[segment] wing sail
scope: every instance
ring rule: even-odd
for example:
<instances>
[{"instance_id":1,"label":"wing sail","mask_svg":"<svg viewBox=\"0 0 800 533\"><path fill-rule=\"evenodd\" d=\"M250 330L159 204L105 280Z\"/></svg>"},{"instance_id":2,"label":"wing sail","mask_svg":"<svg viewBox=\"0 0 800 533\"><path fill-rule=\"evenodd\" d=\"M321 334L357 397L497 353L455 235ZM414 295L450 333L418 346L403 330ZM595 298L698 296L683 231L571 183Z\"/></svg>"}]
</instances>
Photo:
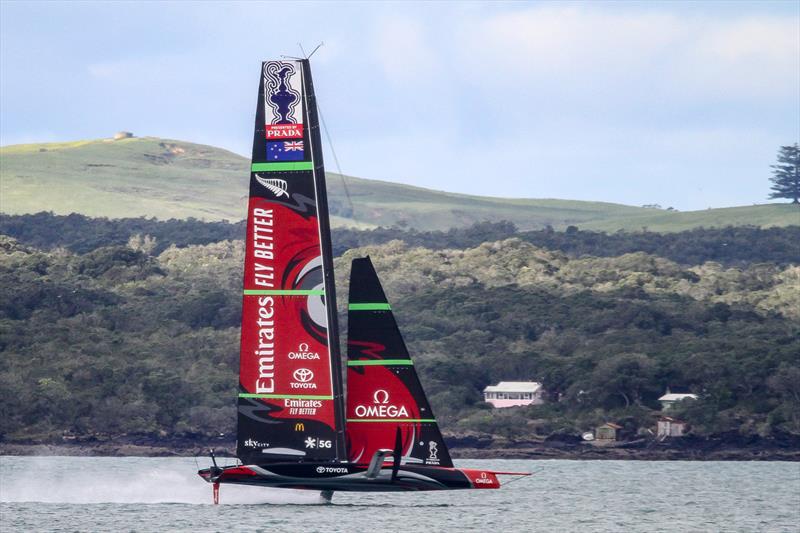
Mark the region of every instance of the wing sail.
<instances>
[{"instance_id":1,"label":"wing sail","mask_svg":"<svg viewBox=\"0 0 800 533\"><path fill-rule=\"evenodd\" d=\"M256 117L248 210L241 336L237 455L246 464L286 460L342 461L346 458L340 364L330 233L317 113L308 61L269 61L262 64Z\"/></svg>"}]
</instances>

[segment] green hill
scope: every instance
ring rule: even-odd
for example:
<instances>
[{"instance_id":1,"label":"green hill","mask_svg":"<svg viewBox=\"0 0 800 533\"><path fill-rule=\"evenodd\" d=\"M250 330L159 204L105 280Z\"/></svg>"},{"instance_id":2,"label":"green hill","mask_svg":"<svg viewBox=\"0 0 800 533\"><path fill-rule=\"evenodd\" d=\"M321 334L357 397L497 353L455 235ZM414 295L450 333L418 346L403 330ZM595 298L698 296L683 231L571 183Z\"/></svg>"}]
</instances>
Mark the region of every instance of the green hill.
<instances>
[{"instance_id":1,"label":"green hill","mask_svg":"<svg viewBox=\"0 0 800 533\"><path fill-rule=\"evenodd\" d=\"M58 143L15 145L0 148L0 210L8 215L50 211L59 214L79 213L113 218L147 216L162 219L191 217L208 220L240 220L244 215L248 178L246 158L222 149L182 141L145 137L113 141L109 139ZM625 230L677 231L700 226L713 227L732 225L783 226L800 223L800 211L795 206L774 204L687 212L662 211L609 203L546 199L512 199L471 196L354 177L345 177L352 203L347 199L341 176L328 174L328 187L334 226L405 226L428 230L466 226L482 220L510 220L521 229L536 229L549 225L560 230L570 225L608 231Z\"/></svg>"}]
</instances>

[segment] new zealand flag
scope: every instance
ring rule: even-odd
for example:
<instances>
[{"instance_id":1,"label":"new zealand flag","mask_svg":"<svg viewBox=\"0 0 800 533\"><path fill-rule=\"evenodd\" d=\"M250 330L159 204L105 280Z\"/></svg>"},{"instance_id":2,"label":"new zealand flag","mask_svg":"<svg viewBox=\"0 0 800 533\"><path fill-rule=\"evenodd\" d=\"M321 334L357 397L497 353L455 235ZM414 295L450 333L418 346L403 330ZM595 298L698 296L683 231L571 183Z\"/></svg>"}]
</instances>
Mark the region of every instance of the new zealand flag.
<instances>
[{"instance_id":1,"label":"new zealand flag","mask_svg":"<svg viewBox=\"0 0 800 533\"><path fill-rule=\"evenodd\" d=\"M267 152L267 161L300 161L304 160L304 142L302 141L288 141L266 142Z\"/></svg>"}]
</instances>

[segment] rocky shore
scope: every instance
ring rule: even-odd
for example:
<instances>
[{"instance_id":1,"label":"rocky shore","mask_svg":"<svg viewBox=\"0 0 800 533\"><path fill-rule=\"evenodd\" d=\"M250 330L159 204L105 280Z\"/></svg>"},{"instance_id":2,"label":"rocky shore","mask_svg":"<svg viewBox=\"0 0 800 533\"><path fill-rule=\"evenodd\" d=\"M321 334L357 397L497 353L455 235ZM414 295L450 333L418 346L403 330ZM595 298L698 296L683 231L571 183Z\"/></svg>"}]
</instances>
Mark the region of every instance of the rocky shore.
<instances>
[{"instance_id":1,"label":"rocky shore","mask_svg":"<svg viewBox=\"0 0 800 533\"><path fill-rule=\"evenodd\" d=\"M768 438L735 434L723 434L706 437L691 436L659 442L645 439L601 445L582 441L577 436L555 435L543 440L513 440L486 434L471 433L445 436L453 458L488 459L530 459L534 460L555 459L588 460L677 460L800 461L800 436L783 434ZM228 439L156 438L144 436L124 436L111 439L77 439L56 443L0 443L0 455L51 456L143 456L148 457L205 456L212 447L218 456L235 456L235 443Z\"/></svg>"}]
</instances>

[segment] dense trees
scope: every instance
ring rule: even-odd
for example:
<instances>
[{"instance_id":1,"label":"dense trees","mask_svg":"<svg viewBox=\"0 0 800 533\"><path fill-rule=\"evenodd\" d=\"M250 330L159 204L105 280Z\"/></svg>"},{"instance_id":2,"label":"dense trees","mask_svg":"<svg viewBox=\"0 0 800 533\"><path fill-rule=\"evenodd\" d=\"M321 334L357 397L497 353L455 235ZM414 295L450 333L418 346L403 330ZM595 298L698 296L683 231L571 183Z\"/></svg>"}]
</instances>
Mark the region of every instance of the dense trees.
<instances>
[{"instance_id":1,"label":"dense trees","mask_svg":"<svg viewBox=\"0 0 800 533\"><path fill-rule=\"evenodd\" d=\"M340 255L349 249L401 240L411 245L434 249L456 248L462 249L515 236L542 248L561 251L572 257L593 256L614 257L633 252L644 252L666 258L685 265L694 265L712 261L728 266L745 266L756 263L796 264L800 262L800 226L764 228L742 226L710 229L696 229L677 233L629 232L605 233L581 230L575 227L563 232L550 229L521 232L510 222L482 222L467 228L425 232L395 228L378 228L371 230L333 229L334 254ZM102 246L126 245L150 255L156 255L173 245L180 247L244 238L244 223L204 222L193 220L117 219L91 218L80 215L57 216L47 213L13 216L0 214L0 234L8 235L27 245L46 250L62 247L77 253L85 253Z\"/></svg>"},{"instance_id":2,"label":"dense trees","mask_svg":"<svg viewBox=\"0 0 800 533\"><path fill-rule=\"evenodd\" d=\"M531 244L525 234L512 239L465 245L462 249L418 248L396 241L347 252L336 263L340 294L345 296L349 259L368 253L374 260L437 414L448 429L484 430L511 437L579 432L607 419L619 420L633 431L651 425L657 398L666 388L697 393L701 399L682 408L698 432L730 431L767 434L775 430L800 432L800 364L800 273L797 266L763 263L733 268L712 262L685 264L642 252L603 257L547 250ZM162 249L170 234L162 231L159 249L122 231L111 246L92 246L78 254L58 247L45 252L0 236L0 343L4 364L0 372L0 438L13 441L58 439L66 433L101 439L125 433L168 437L230 433L234 429L242 241L226 241ZM553 402L540 406L492 412L482 401L481 388L498 380L542 380ZM406 233L410 240L443 238L466 243L478 238L466 231L436 234ZM487 239L514 228L485 224L474 231ZM753 232L732 235L735 242L750 243ZM767 240L785 238L779 233L758 233Z\"/></svg>"},{"instance_id":3,"label":"dense trees","mask_svg":"<svg viewBox=\"0 0 800 533\"><path fill-rule=\"evenodd\" d=\"M63 247L78 253L84 253L103 246L126 245L132 237L143 240L146 235L152 244L147 246L148 251L157 254L163 251L171 245L182 247L193 244L206 244L223 240L244 239L245 223L211 222L203 222L191 218L184 220L173 219L162 221L151 218L125 218L121 219L93 218L75 213L63 216L45 212L27 215L12 215L0 214L0 234L11 236L25 244L46 250L57 247Z\"/></svg>"}]
</instances>

